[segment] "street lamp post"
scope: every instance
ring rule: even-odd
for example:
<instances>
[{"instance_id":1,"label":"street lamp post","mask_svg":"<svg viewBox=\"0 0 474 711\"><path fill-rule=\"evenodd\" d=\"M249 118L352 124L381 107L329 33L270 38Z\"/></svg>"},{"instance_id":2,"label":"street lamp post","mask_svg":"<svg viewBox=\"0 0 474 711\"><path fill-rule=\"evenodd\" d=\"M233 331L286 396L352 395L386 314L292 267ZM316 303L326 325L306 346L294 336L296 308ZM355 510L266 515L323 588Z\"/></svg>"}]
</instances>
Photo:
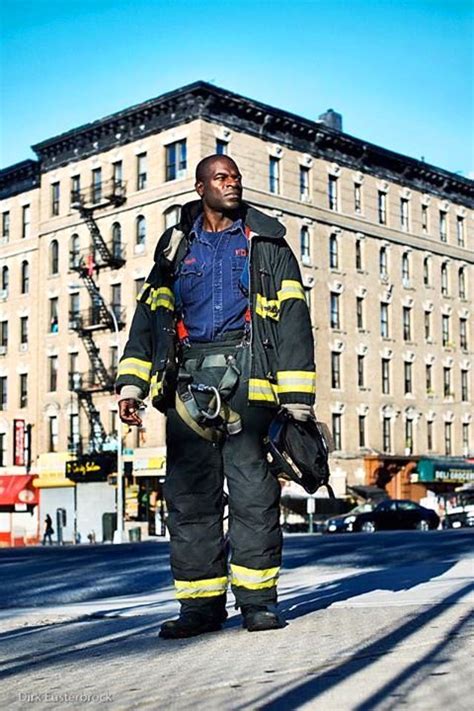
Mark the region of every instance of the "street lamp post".
<instances>
[{"instance_id":1,"label":"street lamp post","mask_svg":"<svg viewBox=\"0 0 474 711\"><path fill-rule=\"evenodd\" d=\"M113 539L113 543L123 543L124 534L124 493L123 470L123 455L122 432L122 423L119 414L117 425L117 499L116 503L117 515L117 525ZM115 336L115 341L118 357L120 354L120 332L117 319L114 311L110 304L105 299L98 289L94 289L95 295L99 298L109 314L112 320ZM70 284L68 289L85 288L83 285Z\"/></svg>"}]
</instances>

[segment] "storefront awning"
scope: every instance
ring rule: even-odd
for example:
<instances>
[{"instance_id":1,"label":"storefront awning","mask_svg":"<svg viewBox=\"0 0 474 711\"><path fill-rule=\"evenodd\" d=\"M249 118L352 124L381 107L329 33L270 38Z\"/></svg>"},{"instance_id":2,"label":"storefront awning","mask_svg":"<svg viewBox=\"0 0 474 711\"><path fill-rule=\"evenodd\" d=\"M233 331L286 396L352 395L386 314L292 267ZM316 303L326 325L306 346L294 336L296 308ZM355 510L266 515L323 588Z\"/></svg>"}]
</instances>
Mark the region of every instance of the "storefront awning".
<instances>
[{"instance_id":1,"label":"storefront awning","mask_svg":"<svg viewBox=\"0 0 474 711\"><path fill-rule=\"evenodd\" d=\"M388 498L387 492L383 489L374 485L354 485L352 486L347 486L347 490L363 501L367 501L378 502L387 498Z\"/></svg>"},{"instance_id":2,"label":"storefront awning","mask_svg":"<svg viewBox=\"0 0 474 711\"><path fill-rule=\"evenodd\" d=\"M39 504L37 491L32 484L34 477L30 475L4 475L0 477L0 507L4 508L8 507L19 510L27 505L35 505Z\"/></svg>"},{"instance_id":3,"label":"storefront awning","mask_svg":"<svg viewBox=\"0 0 474 711\"><path fill-rule=\"evenodd\" d=\"M463 484L474 482L474 459L452 458L422 458L417 462L416 471L411 474L411 481L414 483L419 482Z\"/></svg>"}]
</instances>

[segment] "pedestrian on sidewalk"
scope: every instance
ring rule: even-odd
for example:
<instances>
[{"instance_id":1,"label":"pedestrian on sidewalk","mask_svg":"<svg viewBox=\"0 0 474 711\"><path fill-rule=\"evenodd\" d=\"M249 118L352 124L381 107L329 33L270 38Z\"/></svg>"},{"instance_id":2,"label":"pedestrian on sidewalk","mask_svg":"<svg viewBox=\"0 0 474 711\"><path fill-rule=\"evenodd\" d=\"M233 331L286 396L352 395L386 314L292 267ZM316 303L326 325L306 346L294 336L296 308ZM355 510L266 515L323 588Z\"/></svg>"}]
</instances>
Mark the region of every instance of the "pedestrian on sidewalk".
<instances>
[{"instance_id":1,"label":"pedestrian on sidewalk","mask_svg":"<svg viewBox=\"0 0 474 711\"><path fill-rule=\"evenodd\" d=\"M53 542L52 539L52 535L54 534L54 530L52 524L52 519L48 513L45 518L45 526L43 538L42 543L43 546L46 545L47 538L50 546Z\"/></svg>"},{"instance_id":2,"label":"pedestrian on sidewalk","mask_svg":"<svg viewBox=\"0 0 474 711\"><path fill-rule=\"evenodd\" d=\"M284 238L285 226L242 200L242 178L236 162L224 155L211 155L197 165L195 187L200 199L183 205L179 225L164 232L156 247L153 267L140 295L129 336L119 367L117 386L120 420L129 425L140 425L139 407L148 393L155 407L166 414L167 471L164 486L171 546L171 566L181 611L179 618L164 623L159 634L166 638L183 638L221 629L226 617L226 593L229 580L246 629L250 631L276 629L285 625L277 611L277 584L281 562L282 537L279 520L280 485L267 466L263 441L280 406L302 421L311 417L315 394L314 350L310 319L298 263ZM229 565L223 533L224 478L228 486L230 561Z\"/></svg>"}]
</instances>

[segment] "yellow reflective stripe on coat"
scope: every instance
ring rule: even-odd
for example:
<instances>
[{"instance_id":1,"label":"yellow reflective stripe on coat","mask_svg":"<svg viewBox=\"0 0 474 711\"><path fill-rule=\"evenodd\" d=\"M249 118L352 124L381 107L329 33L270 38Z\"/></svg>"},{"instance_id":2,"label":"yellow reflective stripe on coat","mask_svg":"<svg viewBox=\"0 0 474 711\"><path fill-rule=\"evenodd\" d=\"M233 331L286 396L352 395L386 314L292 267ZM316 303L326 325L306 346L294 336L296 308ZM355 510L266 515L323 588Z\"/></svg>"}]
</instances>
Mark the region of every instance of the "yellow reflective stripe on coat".
<instances>
[{"instance_id":1,"label":"yellow reflective stripe on coat","mask_svg":"<svg viewBox=\"0 0 474 711\"><path fill-rule=\"evenodd\" d=\"M145 303L149 305L152 311L156 310L159 306L173 311L175 304L175 299L172 290L167 287L158 287L160 288L151 289L148 297L145 302Z\"/></svg>"},{"instance_id":2,"label":"yellow reflective stripe on coat","mask_svg":"<svg viewBox=\"0 0 474 711\"><path fill-rule=\"evenodd\" d=\"M280 302L284 301L288 299L300 299L305 300L305 294L303 285L299 281L295 280L283 280L280 290L278 292L278 298Z\"/></svg>"},{"instance_id":3,"label":"yellow reflective stripe on coat","mask_svg":"<svg viewBox=\"0 0 474 711\"><path fill-rule=\"evenodd\" d=\"M242 566L230 564L231 574L231 582L233 586L242 587L249 589L254 590L276 587L279 575L280 567L275 567L261 570L249 568Z\"/></svg>"},{"instance_id":4,"label":"yellow reflective stripe on coat","mask_svg":"<svg viewBox=\"0 0 474 711\"><path fill-rule=\"evenodd\" d=\"M146 282L145 282L139 292L136 298L137 301L140 301L145 292L147 291L150 286L150 283Z\"/></svg>"},{"instance_id":5,"label":"yellow reflective stripe on coat","mask_svg":"<svg viewBox=\"0 0 474 711\"><path fill-rule=\"evenodd\" d=\"M217 578L192 581L175 580L176 596L178 599L185 598L202 598L223 595L226 591L228 580L227 576Z\"/></svg>"},{"instance_id":6,"label":"yellow reflective stripe on coat","mask_svg":"<svg viewBox=\"0 0 474 711\"><path fill-rule=\"evenodd\" d=\"M249 381L249 400L267 401L274 403L278 403L278 398L276 390L276 385L272 384L269 380L251 378Z\"/></svg>"},{"instance_id":7,"label":"yellow reflective stripe on coat","mask_svg":"<svg viewBox=\"0 0 474 711\"><path fill-rule=\"evenodd\" d=\"M152 398L159 395L161 393L163 386L163 380L158 381L158 377L163 375L156 372L151 378L150 385L150 397Z\"/></svg>"},{"instance_id":8,"label":"yellow reflective stripe on coat","mask_svg":"<svg viewBox=\"0 0 474 711\"><path fill-rule=\"evenodd\" d=\"M281 307L283 302L290 299L300 299L305 300L304 288L300 282L296 280L283 280L281 287L278 291L276 299L270 299L261 294L257 293L255 312L263 318L270 318L279 321Z\"/></svg>"},{"instance_id":9,"label":"yellow reflective stripe on coat","mask_svg":"<svg viewBox=\"0 0 474 711\"><path fill-rule=\"evenodd\" d=\"M150 378L150 374L152 365L151 361L145 361L135 357L129 357L121 360L118 369L118 377L126 375L132 375L148 382Z\"/></svg>"},{"instance_id":10,"label":"yellow reflective stripe on coat","mask_svg":"<svg viewBox=\"0 0 474 711\"><path fill-rule=\"evenodd\" d=\"M313 371L277 371L277 387L278 393L287 393L291 392L304 393L308 393L312 394L316 392L316 373Z\"/></svg>"}]
</instances>

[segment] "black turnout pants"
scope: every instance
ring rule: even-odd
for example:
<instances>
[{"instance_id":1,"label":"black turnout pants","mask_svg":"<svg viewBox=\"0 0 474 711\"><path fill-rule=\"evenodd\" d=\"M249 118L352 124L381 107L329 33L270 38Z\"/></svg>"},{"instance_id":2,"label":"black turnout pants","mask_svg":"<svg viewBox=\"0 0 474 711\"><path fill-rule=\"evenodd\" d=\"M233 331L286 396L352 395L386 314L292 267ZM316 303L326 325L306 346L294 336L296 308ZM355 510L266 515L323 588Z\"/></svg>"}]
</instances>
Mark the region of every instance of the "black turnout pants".
<instances>
[{"instance_id":1,"label":"black turnout pants","mask_svg":"<svg viewBox=\"0 0 474 711\"><path fill-rule=\"evenodd\" d=\"M235 353L241 374L237 388L229 401L230 407L241 415L243 429L239 434L227 436L222 443L214 444L199 436L180 418L175 409L168 410L166 435L167 445L167 473L164 490L168 511L167 523L171 541L171 566L178 598L182 606L197 608L204 614L224 616L225 594L229 578L238 608L248 604L264 605L275 604L277 599L277 583L281 557L282 538L279 520L280 485L268 468L263 449L263 441L275 412L273 408L248 405L249 347L220 345L214 343L207 346L192 346L186 354L184 366L193 376L194 382L217 385L226 368L206 368L205 364L196 370L186 367L186 359L194 359L201 354ZM224 477L227 481L229 512L228 531L230 547L230 561L223 534L224 494Z\"/></svg>"}]
</instances>

